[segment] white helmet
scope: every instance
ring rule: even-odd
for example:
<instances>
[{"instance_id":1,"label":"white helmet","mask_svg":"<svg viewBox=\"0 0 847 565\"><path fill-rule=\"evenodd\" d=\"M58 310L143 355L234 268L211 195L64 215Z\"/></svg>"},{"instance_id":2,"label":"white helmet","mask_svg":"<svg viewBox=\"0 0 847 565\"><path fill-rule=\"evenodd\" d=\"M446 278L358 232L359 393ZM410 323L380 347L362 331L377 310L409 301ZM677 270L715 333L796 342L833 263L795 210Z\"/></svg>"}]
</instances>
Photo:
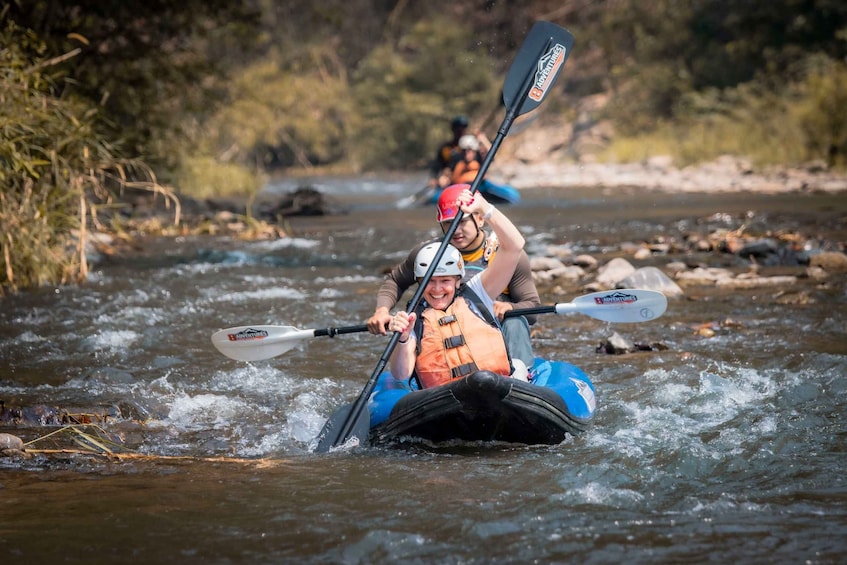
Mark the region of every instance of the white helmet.
<instances>
[{"instance_id":1,"label":"white helmet","mask_svg":"<svg viewBox=\"0 0 847 565\"><path fill-rule=\"evenodd\" d=\"M464 276L464 262L461 254L454 246L447 244L445 251L440 260L432 276L446 276L455 275ZM417 254L415 260L414 275L418 278L424 277L437 252L440 247L440 243L430 243L421 248Z\"/></svg>"},{"instance_id":2,"label":"white helmet","mask_svg":"<svg viewBox=\"0 0 847 565\"><path fill-rule=\"evenodd\" d=\"M479 142L477 138L473 135L465 135L459 138L458 145L459 148L465 150L471 150L475 151L479 150Z\"/></svg>"}]
</instances>

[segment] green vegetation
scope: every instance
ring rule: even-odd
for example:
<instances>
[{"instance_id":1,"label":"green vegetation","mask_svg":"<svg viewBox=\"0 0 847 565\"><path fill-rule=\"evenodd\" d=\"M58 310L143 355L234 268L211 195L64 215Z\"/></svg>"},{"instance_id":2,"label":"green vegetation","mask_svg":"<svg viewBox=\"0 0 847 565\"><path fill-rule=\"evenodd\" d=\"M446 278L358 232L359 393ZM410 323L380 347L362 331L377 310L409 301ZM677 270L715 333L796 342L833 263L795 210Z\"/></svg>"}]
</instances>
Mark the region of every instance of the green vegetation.
<instances>
[{"instance_id":1,"label":"green vegetation","mask_svg":"<svg viewBox=\"0 0 847 565\"><path fill-rule=\"evenodd\" d=\"M760 82L745 83L734 89L689 94L682 99L674 119L664 120L646 132L618 138L603 153L607 160L626 162L639 161L658 154L672 155L678 165L684 166L714 159L722 155L739 155L747 157L757 166L818 161L840 169L847 166L847 116L843 110L847 101L847 64L831 62L825 68L811 72L804 80L781 90L772 89Z\"/></svg>"},{"instance_id":2,"label":"green vegetation","mask_svg":"<svg viewBox=\"0 0 847 565\"><path fill-rule=\"evenodd\" d=\"M731 4L723 0L610 0L560 4L547 1L464 3L450 1L373 3L366 0L289 0L164 0L153 3L107 3L96 0L13 0L0 10L0 178L4 187L0 200L0 290L79 281L85 277L84 232L101 222L121 220L113 211L129 186L171 195L168 185L196 197L255 194L268 173L316 168L347 172L424 167L437 143L447 134L447 122L456 112L470 115L473 126L495 109L502 79L529 26L539 18L567 26L578 40L561 87L544 109L570 118L579 97L601 94L609 102L581 122L610 122L616 135L600 157L618 161L641 160L656 154L671 154L679 164L697 163L726 153L744 156L761 165L816 161L847 169L847 4L833 0L753 0Z\"/></svg>"},{"instance_id":3,"label":"green vegetation","mask_svg":"<svg viewBox=\"0 0 847 565\"><path fill-rule=\"evenodd\" d=\"M8 21L0 33L0 43L6 46L0 53L0 181L4 189L0 196L0 240L2 274L0 290L67 282L83 280L87 273L84 244L88 217L96 223L99 206L109 204L117 190L130 185L165 192L156 182L141 180L148 171L137 163L116 158L109 144L97 135L92 125L96 109L78 99L61 99L54 94L59 76L50 74L63 57L45 59L45 46L32 34Z\"/></svg>"},{"instance_id":4,"label":"green vegetation","mask_svg":"<svg viewBox=\"0 0 847 565\"><path fill-rule=\"evenodd\" d=\"M659 0L648 2L621 2L593 27L604 40L613 97L603 116L615 125L619 135L606 152L608 159L637 160L658 152L674 156L680 164L692 164L726 154L743 155L759 165L794 164L815 159L833 167L847 167L844 112L836 110L844 101L843 85L847 52L847 5L827 0L756 0L731 5L720 0L689 1Z\"/></svg>"}]
</instances>

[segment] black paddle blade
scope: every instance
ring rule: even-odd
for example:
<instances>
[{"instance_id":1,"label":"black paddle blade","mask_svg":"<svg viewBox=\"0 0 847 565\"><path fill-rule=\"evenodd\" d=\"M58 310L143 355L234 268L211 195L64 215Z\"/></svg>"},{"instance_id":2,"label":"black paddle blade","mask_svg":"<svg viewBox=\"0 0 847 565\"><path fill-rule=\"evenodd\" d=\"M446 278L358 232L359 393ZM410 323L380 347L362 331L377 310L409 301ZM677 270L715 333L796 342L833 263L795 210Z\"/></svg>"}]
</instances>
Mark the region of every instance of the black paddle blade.
<instances>
[{"instance_id":1,"label":"black paddle blade","mask_svg":"<svg viewBox=\"0 0 847 565\"><path fill-rule=\"evenodd\" d=\"M562 69L574 43L574 39L570 32L563 28L549 22L539 21L534 24L514 60L504 82L503 93L504 105L511 109L517 98L528 92L515 117L525 114L539 105L547 95ZM531 87L525 80L531 79ZM533 67L535 72L528 75Z\"/></svg>"},{"instance_id":2,"label":"black paddle blade","mask_svg":"<svg viewBox=\"0 0 847 565\"><path fill-rule=\"evenodd\" d=\"M342 428L355 403L351 403L343 406L334 413L325 424L321 432L318 437L318 442L314 452L321 453L328 452L331 448L349 441L354 437L358 439L358 446L364 446L368 444L368 440L370 428L370 415L367 408L359 411L351 431L342 439Z\"/></svg>"}]
</instances>

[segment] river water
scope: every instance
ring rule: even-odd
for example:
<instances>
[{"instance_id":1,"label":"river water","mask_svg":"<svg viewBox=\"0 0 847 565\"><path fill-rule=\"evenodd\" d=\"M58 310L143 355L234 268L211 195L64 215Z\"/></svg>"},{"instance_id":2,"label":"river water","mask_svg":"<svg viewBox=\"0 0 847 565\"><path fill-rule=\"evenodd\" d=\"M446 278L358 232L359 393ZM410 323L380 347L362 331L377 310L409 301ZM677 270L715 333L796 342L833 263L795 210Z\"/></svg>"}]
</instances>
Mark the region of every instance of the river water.
<instances>
[{"instance_id":1,"label":"river water","mask_svg":"<svg viewBox=\"0 0 847 565\"><path fill-rule=\"evenodd\" d=\"M361 391L388 341L368 334L315 338L277 358L249 364L226 359L211 346L209 335L224 327L255 324L289 325L304 329L361 324L371 312L383 269L398 261L416 241L436 234L432 209L393 210L391 203L415 188L408 178L313 179L316 186L349 212L327 218L291 218L291 238L270 243L208 237L149 242L134 256L107 258L81 288L51 288L0 299L0 397L8 407L57 407L91 413L92 406L114 415L99 426L137 456L122 461L71 453L0 459L0 548L5 559L23 562L338 563L635 563L724 562L844 563L847 558L847 505L845 409L847 405L847 299L843 277L824 281L803 278L787 291L806 295L802 304L784 303L785 288L730 290L691 288L654 323L613 326L581 316L540 316L534 342L537 355L577 363L591 376L597 390L598 410L592 430L554 447L469 446L437 449L370 449L312 454L312 441L330 414ZM530 252L565 242L604 261L620 243L722 224L731 229L744 221L846 241L847 207L843 195L660 194L637 190L578 191L534 189L507 211L527 236ZM668 349L617 356L596 353L596 347L614 331L641 343L663 343ZM56 429L31 423L0 428L30 441ZM708 265L742 267L732 255L707 254L697 259ZM542 289L543 303L569 301L578 291ZM68 446L70 435L31 443L32 450ZM695 326L715 322L715 336L705 337ZM268 191L294 188L281 182Z\"/></svg>"}]
</instances>

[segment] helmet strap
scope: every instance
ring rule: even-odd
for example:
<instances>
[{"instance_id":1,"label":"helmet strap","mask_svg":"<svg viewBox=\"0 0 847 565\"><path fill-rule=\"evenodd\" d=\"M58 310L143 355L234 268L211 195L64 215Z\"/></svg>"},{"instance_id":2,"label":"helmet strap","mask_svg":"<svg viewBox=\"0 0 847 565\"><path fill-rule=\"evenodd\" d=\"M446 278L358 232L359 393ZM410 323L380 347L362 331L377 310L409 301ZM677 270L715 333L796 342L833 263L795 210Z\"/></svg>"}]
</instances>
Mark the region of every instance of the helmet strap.
<instances>
[{"instance_id":1,"label":"helmet strap","mask_svg":"<svg viewBox=\"0 0 847 565\"><path fill-rule=\"evenodd\" d=\"M480 226L475 215L471 215L471 221L473 222L476 229L476 233L474 236L473 241L479 240L479 244L472 249L468 249L460 250L460 252L465 253L470 253L474 252L478 250L485 244L486 240L485 233L482 231Z\"/></svg>"}]
</instances>

